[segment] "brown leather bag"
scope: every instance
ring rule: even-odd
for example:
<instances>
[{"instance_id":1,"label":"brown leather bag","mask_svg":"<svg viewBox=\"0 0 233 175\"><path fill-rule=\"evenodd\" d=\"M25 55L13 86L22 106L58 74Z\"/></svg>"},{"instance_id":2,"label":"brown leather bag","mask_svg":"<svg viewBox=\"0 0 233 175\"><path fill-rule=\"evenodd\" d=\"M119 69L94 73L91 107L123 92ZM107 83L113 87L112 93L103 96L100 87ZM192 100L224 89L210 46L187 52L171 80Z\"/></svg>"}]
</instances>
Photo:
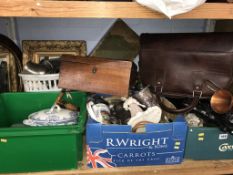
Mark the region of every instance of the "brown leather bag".
<instances>
[{"instance_id":1,"label":"brown leather bag","mask_svg":"<svg viewBox=\"0 0 233 175\"><path fill-rule=\"evenodd\" d=\"M200 98L210 97L217 88L229 88L232 82L233 64L233 33L196 33L192 34L142 34L140 38L141 49L139 63L141 80L144 85L151 85L153 88L159 103L164 110L171 113L182 113L190 111L198 102ZM193 98L192 104L184 109L171 109L162 104L160 96L174 97L172 98L187 97Z\"/></svg>"},{"instance_id":2,"label":"brown leather bag","mask_svg":"<svg viewBox=\"0 0 233 175\"><path fill-rule=\"evenodd\" d=\"M109 94L120 96L128 96L129 82L132 63L128 61L124 61L108 59L104 58L84 57L67 55L63 55L61 61L60 73L59 82L59 87L67 89L75 90L79 90L89 92Z\"/></svg>"}]
</instances>

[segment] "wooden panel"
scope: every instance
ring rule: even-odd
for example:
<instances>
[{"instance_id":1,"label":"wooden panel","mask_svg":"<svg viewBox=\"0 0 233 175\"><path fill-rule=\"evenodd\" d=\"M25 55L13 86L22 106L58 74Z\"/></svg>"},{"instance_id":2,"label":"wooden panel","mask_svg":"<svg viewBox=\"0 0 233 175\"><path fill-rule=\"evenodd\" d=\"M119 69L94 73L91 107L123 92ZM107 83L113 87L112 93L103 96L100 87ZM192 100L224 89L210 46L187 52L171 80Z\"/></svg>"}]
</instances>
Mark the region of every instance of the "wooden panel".
<instances>
[{"instance_id":1,"label":"wooden panel","mask_svg":"<svg viewBox=\"0 0 233 175\"><path fill-rule=\"evenodd\" d=\"M176 174L183 175L195 175L199 174L204 175L208 175L229 174L233 174L233 160L227 160L215 161L217 160L209 161L196 161L186 160L185 162L179 165L174 165L152 166L130 167L129 167L106 169L101 168L97 170L95 169L86 169L70 171L59 171L49 172L31 173L27 173L27 175L60 175L93 175L97 174L106 175L127 175L131 174L136 175L150 175L148 174L155 175L178 175Z\"/></svg>"},{"instance_id":2,"label":"wooden panel","mask_svg":"<svg viewBox=\"0 0 233 175\"><path fill-rule=\"evenodd\" d=\"M31 17L70 17L93 18L165 18L165 16L141 6L135 2L107 2L85 1L54 1L32 0L9 0L5 1L1 0L0 3L0 16L12 16ZM227 3L207 3L199 7L188 13L176 16L175 18L192 19L201 19L205 18L212 19L233 19L233 4Z\"/></svg>"}]
</instances>

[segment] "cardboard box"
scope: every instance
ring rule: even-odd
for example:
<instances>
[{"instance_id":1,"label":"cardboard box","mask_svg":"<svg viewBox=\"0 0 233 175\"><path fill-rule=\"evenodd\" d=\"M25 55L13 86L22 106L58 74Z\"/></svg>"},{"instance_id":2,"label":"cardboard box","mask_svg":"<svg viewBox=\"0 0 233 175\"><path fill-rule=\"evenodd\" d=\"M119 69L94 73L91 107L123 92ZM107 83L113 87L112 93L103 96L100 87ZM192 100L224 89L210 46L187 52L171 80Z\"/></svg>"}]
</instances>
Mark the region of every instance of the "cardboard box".
<instances>
[{"instance_id":1,"label":"cardboard box","mask_svg":"<svg viewBox=\"0 0 233 175\"><path fill-rule=\"evenodd\" d=\"M146 165L178 164L182 162L184 153L185 144L187 129L187 125L184 120L183 116L178 116L175 122L171 123L147 124L145 133L132 133L131 126L127 125L104 125L97 123L91 119L88 120L86 131L87 149L87 166L92 168L105 167L135 166Z\"/></svg>"},{"instance_id":2,"label":"cardboard box","mask_svg":"<svg viewBox=\"0 0 233 175\"><path fill-rule=\"evenodd\" d=\"M191 127L188 132L186 145L185 154L185 158L187 159L202 160L208 160L227 159L233 159L233 135L228 134L230 133L225 133L214 127Z\"/></svg>"}]
</instances>

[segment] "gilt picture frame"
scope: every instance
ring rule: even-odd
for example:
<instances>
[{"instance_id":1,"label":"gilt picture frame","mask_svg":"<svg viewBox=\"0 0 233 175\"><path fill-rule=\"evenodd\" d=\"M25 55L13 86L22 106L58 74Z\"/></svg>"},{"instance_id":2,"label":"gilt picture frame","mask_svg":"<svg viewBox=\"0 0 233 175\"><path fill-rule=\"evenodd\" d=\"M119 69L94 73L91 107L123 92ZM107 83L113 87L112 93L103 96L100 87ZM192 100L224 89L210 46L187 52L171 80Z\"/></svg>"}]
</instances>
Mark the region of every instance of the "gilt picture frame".
<instances>
[{"instance_id":1,"label":"gilt picture frame","mask_svg":"<svg viewBox=\"0 0 233 175\"><path fill-rule=\"evenodd\" d=\"M69 54L79 56L86 56L87 54L87 50L86 41L80 40L23 40L22 42L23 56L23 65L25 65L30 60L35 63L39 63L42 59L46 58L51 59L57 57L59 57L64 54Z\"/></svg>"}]
</instances>

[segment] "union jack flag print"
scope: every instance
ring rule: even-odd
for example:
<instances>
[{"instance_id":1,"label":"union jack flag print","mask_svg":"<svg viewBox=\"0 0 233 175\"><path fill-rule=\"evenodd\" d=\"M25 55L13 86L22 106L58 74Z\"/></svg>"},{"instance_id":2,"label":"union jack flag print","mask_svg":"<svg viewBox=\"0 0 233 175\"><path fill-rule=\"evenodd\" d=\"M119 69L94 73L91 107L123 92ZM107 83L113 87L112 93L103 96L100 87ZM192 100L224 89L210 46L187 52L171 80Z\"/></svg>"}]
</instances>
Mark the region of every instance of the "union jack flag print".
<instances>
[{"instance_id":1,"label":"union jack flag print","mask_svg":"<svg viewBox=\"0 0 233 175\"><path fill-rule=\"evenodd\" d=\"M93 152L95 153L93 153L88 145L87 146L87 165L92 168L96 168L100 167L107 168L111 168L117 166L112 162L112 158L111 154L108 153L108 150L104 149L100 149Z\"/></svg>"}]
</instances>

